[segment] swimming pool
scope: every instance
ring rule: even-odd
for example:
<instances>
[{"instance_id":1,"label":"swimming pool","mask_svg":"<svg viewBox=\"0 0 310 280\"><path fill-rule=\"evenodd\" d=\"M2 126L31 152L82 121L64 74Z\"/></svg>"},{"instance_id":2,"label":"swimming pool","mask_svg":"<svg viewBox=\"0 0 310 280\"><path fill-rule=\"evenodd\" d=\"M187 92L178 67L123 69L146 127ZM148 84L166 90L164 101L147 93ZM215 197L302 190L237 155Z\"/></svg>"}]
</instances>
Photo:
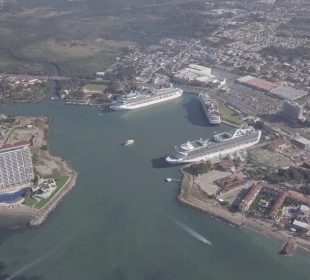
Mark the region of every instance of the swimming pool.
<instances>
[{"instance_id":1,"label":"swimming pool","mask_svg":"<svg viewBox=\"0 0 310 280\"><path fill-rule=\"evenodd\" d=\"M30 188L25 188L13 193L10 193L0 194L0 203L12 203L19 200L20 199L25 196L25 195L29 189Z\"/></svg>"}]
</instances>

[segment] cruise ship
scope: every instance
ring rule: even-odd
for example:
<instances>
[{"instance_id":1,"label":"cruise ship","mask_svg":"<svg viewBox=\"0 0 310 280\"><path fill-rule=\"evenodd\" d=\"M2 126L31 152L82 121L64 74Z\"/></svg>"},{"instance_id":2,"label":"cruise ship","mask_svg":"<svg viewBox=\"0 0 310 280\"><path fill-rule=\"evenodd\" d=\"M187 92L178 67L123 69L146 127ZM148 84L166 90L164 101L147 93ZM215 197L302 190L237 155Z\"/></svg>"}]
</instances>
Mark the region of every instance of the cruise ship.
<instances>
[{"instance_id":1,"label":"cruise ship","mask_svg":"<svg viewBox=\"0 0 310 280\"><path fill-rule=\"evenodd\" d=\"M183 92L183 90L179 88L172 87L168 87L170 88L159 89L147 94L143 94L138 92L131 93L125 96L119 98L116 103L110 106L110 108L118 111L119 110L130 110L135 109L154 104L170 100L182 96Z\"/></svg>"},{"instance_id":2,"label":"cruise ship","mask_svg":"<svg viewBox=\"0 0 310 280\"><path fill-rule=\"evenodd\" d=\"M218 158L252 146L256 144L260 141L261 135L261 130L256 130L250 126L249 127L237 129L231 132L226 132L215 135L211 138L205 140L201 139L194 141L187 141L187 142L175 147L171 155L167 156L166 161L170 163L176 164L187 163L210 160L214 158Z\"/></svg>"},{"instance_id":3,"label":"cruise ship","mask_svg":"<svg viewBox=\"0 0 310 280\"><path fill-rule=\"evenodd\" d=\"M219 125L221 122L221 118L218 110L211 99L207 93L200 93L199 96L200 101L202 105L207 118L211 125Z\"/></svg>"}]
</instances>

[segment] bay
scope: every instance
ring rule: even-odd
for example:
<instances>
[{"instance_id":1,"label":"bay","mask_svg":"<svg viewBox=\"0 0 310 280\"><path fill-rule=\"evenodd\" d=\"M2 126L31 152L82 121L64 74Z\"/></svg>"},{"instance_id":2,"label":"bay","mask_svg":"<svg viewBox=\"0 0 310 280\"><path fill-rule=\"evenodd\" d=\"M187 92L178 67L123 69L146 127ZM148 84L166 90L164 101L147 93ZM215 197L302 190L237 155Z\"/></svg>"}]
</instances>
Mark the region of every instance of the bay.
<instances>
[{"instance_id":1,"label":"bay","mask_svg":"<svg viewBox=\"0 0 310 280\"><path fill-rule=\"evenodd\" d=\"M0 278L19 279L128 279L132 280L153 279L206 279L210 280L233 279L257 280L262 279L309 279L310 257L299 251L294 258L282 258L276 254L281 245L274 241L248 231L233 229L194 210L182 207L175 200L180 187L177 182L167 183L163 180L167 177L180 178L179 167L165 165L163 158L174 146L187 140L211 136L215 132L227 130L229 126L208 127L196 96L187 94L182 98L167 103L129 112L100 113L97 108L69 106L47 99L41 104L4 105L0 107L2 113L21 115L47 115L53 119L50 137L50 151L70 162L79 173L77 185L41 227L14 232L7 230L8 224L16 222L2 217L0 226ZM191 228L212 242L212 246L207 246L174 223L171 217ZM130 137L136 141L133 146L125 147L120 144Z\"/></svg>"}]
</instances>

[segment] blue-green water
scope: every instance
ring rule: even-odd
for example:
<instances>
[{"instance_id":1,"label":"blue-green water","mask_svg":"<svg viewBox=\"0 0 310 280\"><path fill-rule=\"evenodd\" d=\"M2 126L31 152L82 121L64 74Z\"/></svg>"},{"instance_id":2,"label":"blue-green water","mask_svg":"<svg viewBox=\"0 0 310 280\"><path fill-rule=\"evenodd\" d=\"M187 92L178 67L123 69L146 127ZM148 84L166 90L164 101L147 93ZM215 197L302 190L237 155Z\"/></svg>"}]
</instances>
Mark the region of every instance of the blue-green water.
<instances>
[{"instance_id":1,"label":"blue-green water","mask_svg":"<svg viewBox=\"0 0 310 280\"><path fill-rule=\"evenodd\" d=\"M216 130L223 130L228 128L224 124L218 128L209 128L203 125L206 122L194 95L186 95L182 98L168 103L130 112L99 113L96 108L66 106L56 102L46 101L42 104L1 106L1 112L22 115L47 115L53 119L50 144L52 152L68 160L79 172L78 184L42 227L35 229L28 229L18 232L10 232L6 230L9 221L2 218L0 236L0 279L16 275L16 279L75 279L113 279L117 280L172 279L218 280L225 279L241 280L280 279L309 279L310 257L300 252L293 258L282 258L277 255L280 245L274 241L247 231L233 229L196 211L179 206L175 199L178 192L178 183L164 183L166 177L180 178L178 167L164 167L162 157L168 153L175 144L191 139L209 136ZM208 246L193 237L171 220L170 215L198 232L212 242L213 246ZM133 137L136 141L135 145L128 147L121 146L122 141ZM23 274L25 278L17 278Z\"/></svg>"}]
</instances>

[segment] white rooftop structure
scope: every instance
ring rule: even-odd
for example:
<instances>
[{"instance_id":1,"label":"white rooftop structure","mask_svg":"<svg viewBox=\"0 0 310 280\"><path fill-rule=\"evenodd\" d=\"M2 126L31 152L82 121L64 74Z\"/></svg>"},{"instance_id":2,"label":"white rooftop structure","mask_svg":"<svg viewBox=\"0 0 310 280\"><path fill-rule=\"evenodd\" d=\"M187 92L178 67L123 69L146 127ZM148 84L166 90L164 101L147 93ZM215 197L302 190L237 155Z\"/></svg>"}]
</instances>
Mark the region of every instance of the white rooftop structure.
<instances>
[{"instance_id":1,"label":"white rooftop structure","mask_svg":"<svg viewBox=\"0 0 310 280\"><path fill-rule=\"evenodd\" d=\"M294 225L301 228L308 230L310 229L310 225L304 222L299 221L295 219L293 223L293 225Z\"/></svg>"},{"instance_id":2,"label":"white rooftop structure","mask_svg":"<svg viewBox=\"0 0 310 280\"><path fill-rule=\"evenodd\" d=\"M216 78L211 72L211 68L210 68L195 64L191 64L185 68L177 72L174 76L177 79L182 80L180 81L191 82L195 81L197 82L204 83L213 82Z\"/></svg>"},{"instance_id":3,"label":"white rooftop structure","mask_svg":"<svg viewBox=\"0 0 310 280\"><path fill-rule=\"evenodd\" d=\"M246 82L250 80L255 79L255 77L248 75L244 76L243 76L237 79L237 81L241 82L242 83Z\"/></svg>"}]
</instances>

